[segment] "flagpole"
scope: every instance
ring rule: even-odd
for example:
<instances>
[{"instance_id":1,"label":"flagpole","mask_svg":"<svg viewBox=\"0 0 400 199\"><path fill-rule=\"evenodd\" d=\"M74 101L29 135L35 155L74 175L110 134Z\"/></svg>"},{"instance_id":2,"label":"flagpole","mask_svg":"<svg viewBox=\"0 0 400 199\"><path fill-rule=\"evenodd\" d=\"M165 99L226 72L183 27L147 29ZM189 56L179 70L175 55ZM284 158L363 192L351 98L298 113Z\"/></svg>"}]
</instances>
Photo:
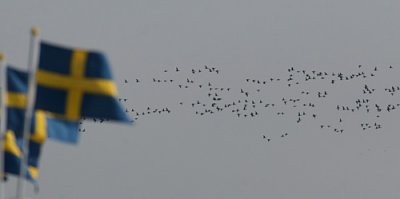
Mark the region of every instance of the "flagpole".
<instances>
[{"instance_id":1,"label":"flagpole","mask_svg":"<svg viewBox=\"0 0 400 199\"><path fill-rule=\"evenodd\" d=\"M25 113L23 130L22 151L22 156L20 168L20 173L17 182L17 186L16 199L24 199L25 195L24 190L24 181L27 169L28 169L29 140L30 135L31 125L32 118L36 95L36 68L38 64L39 46L39 29L36 27L32 27L31 32L30 44L29 48L28 71L28 89L27 104Z\"/></svg>"},{"instance_id":2,"label":"flagpole","mask_svg":"<svg viewBox=\"0 0 400 199\"><path fill-rule=\"evenodd\" d=\"M0 147L0 170L1 174L0 185L0 199L4 199L5 197L5 183L4 179L5 175L4 166L5 168L4 153L4 140L3 140L6 129L7 120L6 103L6 96L5 94L7 90L7 84L6 77L7 79L6 70L6 58L4 54L0 52L0 106L0 140L1 138Z\"/></svg>"}]
</instances>

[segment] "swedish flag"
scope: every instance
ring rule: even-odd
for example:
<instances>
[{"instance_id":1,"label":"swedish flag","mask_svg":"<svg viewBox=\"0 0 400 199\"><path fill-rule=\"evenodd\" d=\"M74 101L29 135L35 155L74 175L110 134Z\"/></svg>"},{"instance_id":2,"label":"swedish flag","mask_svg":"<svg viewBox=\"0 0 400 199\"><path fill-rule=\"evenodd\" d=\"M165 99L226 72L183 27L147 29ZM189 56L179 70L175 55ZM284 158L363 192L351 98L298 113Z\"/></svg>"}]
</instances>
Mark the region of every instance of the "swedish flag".
<instances>
[{"instance_id":1,"label":"swedish flag","mask_svg":"<svg viewBox=\"0 0 400 199\"><path fill-rule=\"evenodd\" d=\"M11 173L9 174L19 175L20 171L20 167L22 156L22 150L21 142L22 142L21 138L17 139L14 132L9 129L5 134L3 139L4 145L4 169L5 173ZM38 176L38 161L41 148L40 145L30 142L30 151L28 159L28 169L25 175L27 179L31 181L36 184L36 180Z\"/></svg>"},{"instance_id":2,"label":"swedish flag","mask_svg":"<svg viewBox=\"0 0 400 199\"><path fill-rule=\"evenodd\" d=\"M5 160L4 169L5 173L19 175L22 156L22 145L24 116L26 107L27 79L27 73L18 70L11 67L7 67L7 90L6 95L7 127L7 131L4 136L4 156ZM32 118L31 133L29 139L28 168L25 175L27 179L31 181L35 184L39 174L38 170L39 164L39 160L42 146L45 142L48 136L65 142L76 143L78 136L78 129L79 123L61 120L52 117L47 113L41 110L35 110L34 114Z\"/></svg>"},{"instance_id":3,"label":"swedish flag","mask_svg":"<svg viewBox=\"0 0 400 199\"><path fill-rule=\"evenodd\" d=\"M117 89L112 79L110 67L104 54L98 52L81 49L73 49L55 45L43 41L40 46L40 52L39 65L36 76L38 85L37 90L36 107L56 114L71 120L78 120L83 117L100 118L123 122L130 122L129 118L124 111L116 98L117 93Z\"/></svg>"},{"instance_id":4,"label":"swedish flag","mask_svg":"<svg viewBox=\"0 0 400 199\"><path fill-rule=\"evenodd\" d=\"M7 77L6 108L8 117L7 122L7 131L3 137L4 145L4 172L12 174L19 175L20 171L20 166L22 158L22 144L24 115L26 104L27 80L27 74L8 67L6 73ZM25 173L26 178L36 184L36 180L38 176L39 156L40 156L41 148L46 139L46 132L43 127L45 126L45 113L42 111L37 111L35 114L29 139L28 168L26 174Z\"/></svg>"}]
</instances>

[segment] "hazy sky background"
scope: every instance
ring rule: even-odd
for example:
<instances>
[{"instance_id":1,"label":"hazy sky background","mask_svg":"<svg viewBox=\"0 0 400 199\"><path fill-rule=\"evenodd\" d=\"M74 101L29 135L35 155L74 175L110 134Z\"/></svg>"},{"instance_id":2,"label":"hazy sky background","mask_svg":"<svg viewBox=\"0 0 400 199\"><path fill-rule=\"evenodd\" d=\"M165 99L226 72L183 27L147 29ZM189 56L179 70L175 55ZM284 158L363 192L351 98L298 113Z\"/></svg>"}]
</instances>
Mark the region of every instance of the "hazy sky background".
<instances>
[{"instance_id":1,"label":"hazy sky background","mask_svg":"<svg viewBox=\"0 0 400 199\"><path fill-rule=\"evenodd\" d=\"M338 103L351 104L362 94L362 86L367 83L376 89L398 84L400 61L399 55L400 15L398 1L338 0L334 1L318 0L291 1L285 0L252 1L220 0L186 1L181 0L161 1L150 0L100 1L89 0L47 1L27 1L3 1L0 6L0 50L6 53L10 62L23 68L27 62L30 26L37 25L41 30L43 39L71 46L103 50L108 55L121 97L128 98L127 107L145 111L147 107L168 107L172 113L145 116L138 119L134 126L88 123L84 125L89 132L82 134L79 145L72 146L50 141L46 143L41 160L40 193L34 196L31 185L27 185L28 195L34 198L63 198L222 199L265 198L284 199L288 198L327 199L349 198L358 199L376 198L397 199L400 195L400 163L399 154L400 148L397 121L399 114L394 111L378 119L385 126L377 132L360 130L360 122L374 122L376 117L363 113L339 113L334 109ZM370 72L374 67L385 68L375 79L349 82L334 87L324 83L288 88L283 84L275 84L257 94L257 98L274 101L281 106L281 97L301 97L300 90L330 90L327 99L315 101L319 118L296 124L296 117L277 118L276 112L260 111L260 116L253 119L238 118L227 112L202 117L195 114L189 104L197 100L206 100L203 89L178 89L176 85L155 85L151 78L165 78L185 81L188 77L200 82L211 82L218 87L232 87L237 94L227 95L224 100L233 101L238 99L240 88L250 90L254 88L245 82L245 78L266 79L273 77L287 78L287 69L291 67L298 69L349 73L357 71L358 64ZM216 67L222 71L217 75L191 76L190 70L205 65ZM345 132L341 134L319 128L320 123L336 125L339 114L345 122ZM383 91L373 96L380 103L399 102L399 97L392 97ZM7 197L15 194L15 179L7 183ZM172 71L178 66L183 74L163 73L165 69ZM272 142L266 142L261 135L270 137ZM283 109L289 115L298 112ZM389 65L396 67L391 71L386 70ZM135 84L135 79L141 79L140 84ZM284 133L290 134L284 138L279 137ZM122 84L126 78L130 84Z\"/></svg>"}]
</instances>

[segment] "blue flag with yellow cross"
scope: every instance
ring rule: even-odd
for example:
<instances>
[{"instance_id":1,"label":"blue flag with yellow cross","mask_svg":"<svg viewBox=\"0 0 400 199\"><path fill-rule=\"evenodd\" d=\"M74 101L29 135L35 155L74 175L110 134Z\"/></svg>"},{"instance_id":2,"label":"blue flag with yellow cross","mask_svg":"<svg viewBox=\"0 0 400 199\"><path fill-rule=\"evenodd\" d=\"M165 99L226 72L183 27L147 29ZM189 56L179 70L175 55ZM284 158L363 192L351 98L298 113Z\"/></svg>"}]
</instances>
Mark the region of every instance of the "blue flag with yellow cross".
<instances>
[{"instance_id":1,"label":"blue flag with yellow cross","mask_svg":"<svg viewBox=\"0 0 400 199\"><path fill-rule=\"evenodd\" d=\"M36 73L37 83L37 90L36 107L56 114L71 120L79 120L84 117L93 118L97 118L121 122L132 122L117 99L117 87L113 81L110 66L105 55L100 52L90 50L69 48L41 41L40 48L39 65Z\"/></svg>"},{"instance_id":2,"label":"blue flag with yellow cross","mask_svg":"<svg viewBox=\"0 0 400 199\"><path fill-rule=\"evenodd\" d=\"M6 72L7 78L6 106L7 116L7 124L6 126L7 130L3 137L4 145L4 172L10 174L19 175L22 157L22 144L24 115L26 104L26 93L27 89L26 80L26 73L21 72L8 67ZM44 111L37 111L35 115L31 130L29 142L29 149L27 166L26 178L36 184L36 180L38 176L39 156L40 156L41 148L45 141L46 137L43 127Z\"/></svg>"},{"instance_id":3,"label":"blue flag with yellow cross","mask_svg":"<svg viewBox=\"0 0 400 199\"><path fill-rule=\"evenodd\" d=\"M7 79L6 105L7 117L7 130L4 136L4 156L5 160L4 169L5 173L19 175L22 155L22 144L24 117L26 105L27 91L27 73L8 66L6 71ZM42 146L48 137L68 143L76 143L78 138L78 131L79 123L75 122L61 120L53 117L44 111L40 110L35 110L32 120L29 139L28 168L26 174L25 173L26 178L35 184L39 174L39 160Z\"/></svg>"}]
</instances>

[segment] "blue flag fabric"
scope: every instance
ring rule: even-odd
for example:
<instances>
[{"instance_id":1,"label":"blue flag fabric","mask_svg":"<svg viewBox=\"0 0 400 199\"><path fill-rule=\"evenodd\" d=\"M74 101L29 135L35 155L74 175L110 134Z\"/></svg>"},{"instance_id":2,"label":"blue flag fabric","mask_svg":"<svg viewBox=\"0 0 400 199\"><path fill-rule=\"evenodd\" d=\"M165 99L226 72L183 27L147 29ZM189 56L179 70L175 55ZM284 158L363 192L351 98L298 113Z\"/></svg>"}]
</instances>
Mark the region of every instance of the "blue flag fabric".
<instances>
[{"instance_id":1,"label":"blue flag fabric","mask_svg":"<svg viewBox=\"0 0 400 199\"><path fill-rule=\"evenodd\" d=\"M54 45L43 41L40 46L40 51L39 66L37 72L37 94L36 107L56 114L71 120L77 121L84 117L93 118L97 118L122 122L131 122L118 100L116 99L117 91L115 83L113 82L110 67L104 54L98 52L81 49L75 49Z\"/></svg>"}]
</instances>

